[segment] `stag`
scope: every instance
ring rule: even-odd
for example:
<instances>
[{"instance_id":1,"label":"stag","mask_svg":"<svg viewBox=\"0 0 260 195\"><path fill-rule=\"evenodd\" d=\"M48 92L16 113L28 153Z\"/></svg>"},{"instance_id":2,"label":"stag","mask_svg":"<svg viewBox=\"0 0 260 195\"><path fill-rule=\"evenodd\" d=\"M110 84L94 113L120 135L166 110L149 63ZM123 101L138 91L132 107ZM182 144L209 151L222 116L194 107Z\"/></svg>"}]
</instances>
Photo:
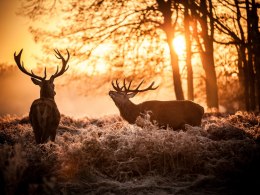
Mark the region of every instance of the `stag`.
<instances>
[{"instance_id":1,"label":"stag","mask_svg":"<svg viewBox=\"0 0 260 195\"><path fill-rule=\"evenodd\" d=\"M21 64L21 57L23 49L22 49L17 56L14 52L14 59L19 69L25 74L31 77L32 82L40 87L40 98L33 101L33 102L30 108L29 118L34 132L35 140L37 144L46 143L49 139L54 142L55 141L56 133L60 120L60 113L54 99L54 97L56 94L55 90L54 79L62 75L68 70L69 66L67 66L68 61L70 57L68 50L67 51L67 59L65 59L58 50L54 50L55 52L55 56L62 61L62 67L59 71L59 66L57 66L56 72L51 76L49 80L46 79L47 76L46 71L46 66L44 70L44 75L43 77L35 75L32 70L30 73L24 67L23 61Z\"/></svg>"},{"instance_id":2,"label":"stag","mask_svg":"<svg viewBox=\"0 0 260 195\"><path fill-rule=\"evenodd\" d=\"M155 121L160 127L164 128L169 127L175 130L183 128L186 123L192 126L200 126L202 117L204 113L204 108L198 104L191 101L186 100L166 101L146 101L139 104L135 104L128 99L135 97L134 96L138 93L144 92L150 90L155 90L159 87L154 87L154 82L151 83L147 88L143 89L139 89L143 82L143 80L135 89L131 89L132 80L127 87L125 79L122 86L119 85L118 80L116 80L115 85L112 80L112 86L115 91L109 91L109 94L118 108L122 117L131 124L135 123L138 116L141 116L147 113L150 113L150 118L151 122Z\"/></svg>"}]
</instances>

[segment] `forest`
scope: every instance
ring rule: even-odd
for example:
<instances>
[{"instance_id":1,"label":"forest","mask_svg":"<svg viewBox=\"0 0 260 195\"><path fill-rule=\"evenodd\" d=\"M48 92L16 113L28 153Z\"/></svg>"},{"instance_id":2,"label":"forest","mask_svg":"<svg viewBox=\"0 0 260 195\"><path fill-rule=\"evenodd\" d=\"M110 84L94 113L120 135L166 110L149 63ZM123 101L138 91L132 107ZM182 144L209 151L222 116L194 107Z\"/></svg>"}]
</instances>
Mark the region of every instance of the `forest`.
<instances>
[{"instance_id":1,"label":"forest","mask_svg":"<svg viewBox=\"0 0 260 195\"><path fill-rule=\"evenodd\" d=\"M187 0L180 1L168 0L135 1L131 0L115 1L116 0L80 1L71 0L65 3L54 0L46 1L33 0L29 1L24 0L21 4L21 8L17 14L30 19L31 25L30 30L36 42L42 46L44 52L49 53L55 48L64 49L69 49L74 57L70 62L74 68L71 72L71 80L81 79L85 82L89 83L87 92L101 87L113 79L142 79L158 81L163 88L171 88L171 98L179 100L186 99L203 102L209 110L218 110L220 105L227 111L245 110L250 111L259 110L260 62L258 53L260 45L259 18L259 2L254 0L199 0L195 1ZM52 58L42 57L42 64L53 62ZM184 38L174 45L174 39ZM179 51L179 47L184 47L183 51Z\"/></svg>"},{"instance_id":2,"label":"forest","mask_svg":"<svg viewBox=\"0 0 260 195\"><path fill-rule=\"evenodd\" d=\"M25 18L34 41L42 50L34 57L38 63L32 65L26 56L34 52L21 48L13 51L14 61L10 66L0 61L0 194L124 194L129 195L140 194L213 195L254 194L259 191L260 179L260 54L260 30L259 26L260 4L258 0L72 0L65 1L52 0L20 0L17 16ZM194 110L199 109L197 127L186 124L172 128L168 125L162 127L155 121L150 121L153 112L141 113L131 125L123 116L116 98L117 94L133 96L139 93L133 103L147 101L156 94L159 100L190 102L195 109L179 109L178 113L194 114ZM37 140L36 125L43 127L45 123L55 130L55 141ZM105 114L110 107L97 101L98 94L105 96L120 109L117 114ZM100 117L87 116L77 117L71 109L77 106L81 111L96 109ZM31 99L36 100L36 92L28 86L36 84L41 98L37 100L40 106L30 110ZM76 98L77 95L94 98L93 102L83 102L87 99ZM157 117L163 122L170 110L160 111L164 117ZM28 108L25 114L20 114L27 103ZM45 83L48 94L41 90ZM44 118L41 123L34 122L40 117ZM53 82L56 77L60 77L54 86ZM138 88L144 83L146 89ZM176 119L179 115L173 115L172 120ZM125 109L126 114L133 114ZM62 112L66 106L66 114ZM111 94L112 87L116 90ZM51 122L45 119L49 116ZM123 86L118 84L118 79Z\"/></svg>"}]
</instances>

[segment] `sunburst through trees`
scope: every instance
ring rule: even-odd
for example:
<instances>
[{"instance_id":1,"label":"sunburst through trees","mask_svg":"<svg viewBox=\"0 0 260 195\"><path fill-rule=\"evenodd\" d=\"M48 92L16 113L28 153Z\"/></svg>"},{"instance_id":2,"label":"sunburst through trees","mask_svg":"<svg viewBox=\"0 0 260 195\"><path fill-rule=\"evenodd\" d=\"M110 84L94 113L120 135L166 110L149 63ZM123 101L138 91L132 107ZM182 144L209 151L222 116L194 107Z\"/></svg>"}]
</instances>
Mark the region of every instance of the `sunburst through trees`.
<instances>
[{"instance_id":1,"label":"sunburst through trees","mask_svg":"<svg viewBox=\"0 0 260 195\"><path fill-rule=\"evenodd\" d=\"M43 3L38 0L28 1L24 0L22 6L20 14L28 17L33 20L49 21L51 27L56 21L49 19L58 17L62 21L54 28L49 29L40 25L33 25L30 29L37 42L41 43L47 52L52 48L54 43L60 47L70 47L76 57L73 63L79 71L90 75L107 75L103 82L119 77L132 78L144 77L155 78L161 77L163 82L172 85L174 90L176 99L190 99L203 97L209 108L218 108L220 99L221 104L225 104L218 91L223 89L217 87L231 72L218 67L227 66L234 67L239 79L232 82L239 82L239 91L245 91L240 98L243 102L239 102L241 108L249 110L259 109L260 86L259 59L257 53L260 43L259 23L258 19L259 11L259 4L254 0L247 0L243 2L236 0L228 0L222 1L216 0L176 1L170 0L132 1L128 0L120 1L113 0L91 1L77 1L59 2L54 0ZM237 49L237 53L229 52L224 54L229 58L234 60L227 65L224 58L219 58L227 47ZM183 57L187 59L184 63L184 68L180 66ZM189 94L185 91L186 87Z\"/></svg>"}]
</instances>

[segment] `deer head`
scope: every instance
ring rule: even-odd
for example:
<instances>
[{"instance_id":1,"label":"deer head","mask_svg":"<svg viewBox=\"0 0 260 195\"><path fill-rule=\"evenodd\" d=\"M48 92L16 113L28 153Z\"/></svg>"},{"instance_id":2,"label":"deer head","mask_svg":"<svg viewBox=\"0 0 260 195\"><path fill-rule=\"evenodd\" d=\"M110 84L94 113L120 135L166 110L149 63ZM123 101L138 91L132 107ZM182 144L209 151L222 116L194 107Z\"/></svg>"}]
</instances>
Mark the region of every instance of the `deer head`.
<instances>
[{"instance_id":1,"label":"deer head","mask_svg":"<svg viewBox=\"0 0 260 195\"><path fill-rule=\"evenodd\" d=\"M57 58L62 60L62 67L60 71L58 65L55 73L51 76L49 80L46 80L47 75L46 72L46 66L44 70L44 75L43 77L35 75L32 70L29 73L24 67L23 61L22 63L21 61L21 57L23 49L18 53L20 54L16 55L16 51L14 54L14 58L17 65L20 70L27 75L31 77L32 82L40 87L40 97L43 98L49 98L54 99L55 94L56 95L54 83L54 79L60 76L68 70L69 66L67 66L68 61L70 57L68 50L66 50L67 52L67 59L64 59L64 58L58 50L54 50L56 54L55 55Z\"/></svg>"},{"instance_id":2,"label":"deer head","mask_svg":"<svg viewBox=\"0 0 260 195\"><path fill-rule=\"evenodd\" d=\"M126 82L124 78L123 82L123 86L121 88L119 85L118 80L116 80L115 85L113 81L112 80L112 85L115 91L109 91L109 94L111 98L112 98L115 103L117 107L124 105L128 102L130 102L130 100L129 99L134 97L137 93L144 92L150 90L154 90L158 88L160 86L154 87L154 82L151 83L147 88L143 89L139 89L142 84L143 84L144 80L142 81L141 82L135 89L131 89L132 79L130 82L128 86L126 86Z\"/></svg>"}]
</instances>

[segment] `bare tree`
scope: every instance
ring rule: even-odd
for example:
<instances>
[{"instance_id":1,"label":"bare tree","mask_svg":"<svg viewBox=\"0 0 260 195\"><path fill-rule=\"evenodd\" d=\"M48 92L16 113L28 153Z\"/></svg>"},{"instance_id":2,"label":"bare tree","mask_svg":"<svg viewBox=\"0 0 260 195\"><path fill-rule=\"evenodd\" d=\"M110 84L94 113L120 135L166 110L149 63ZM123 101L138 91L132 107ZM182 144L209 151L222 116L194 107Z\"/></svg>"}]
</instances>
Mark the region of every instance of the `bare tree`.
<instances>
[{"instance_id":1,"label":"bare tree","mask_svg":"<svg viewBox=\"0 0 260 195\"><path fill-rule=\"evenodd\" d=\"M257 109L256 102L258 98L258 110L259 108L259 96L260 92L259 85L259 74L260 58L258 53L260 44L260 36L258 24L258 14L257 10L260 6L254 0L250 1L248 0L244 1L235 0L231 1L219 1L223 7L225 5L231 10L229 14L225 12L225 15L221 14L215 16L215 20L216 26L219 32L225 35L228 35L229 39L223 40L217 40L218 43L225 44L235 45L237 49L238 55L238 75L240 80L241 86L244 91L244 95L245 103L246 110L253 110Z\"/></svg>"},{"instance_id":2,"label":"bare tree","mask_svg":"<svg viewBox=\"0 0 260 195\"><path fill-rule=\"evenodd\" d=\"M199 51L201 60L205 73L206 90L207 102L207 106L210 108L218 108L218 93L217 80L214 61L214 49L213 45L214 39L214 30L213 9L213 5L211 0L201 0L197 1L192 1L190 7L193 16L195 20L193 27L193 35L196 41Z\"/></svg>"},{"instance_id":3,"label":"bare tree","mask_svg":"<svg viewBox=\"0 0 260 195\"><path fill-rule=\"evenodd\" d=\"M191 34L190 27L192 23L191 10L190 11L191 3L192 3L191 0L185 0L183 6L184 4L184 30L185 34L186 52L186 57L187 75L187 81L188 99L190 100L194 100L194 91L193 78L192 59L192 49Z\"/></svg>"},{"instance_id":4,"label":"bare tree","mask_svg":"<svg viewBox=\"0 0 260 195\"><path fill-rule=\"evenodd\" d=\"M260 49L260 31L258 11L259 10L256 10L260 8L260 2L257 3L255 0L252 0L251 5L251 7L249 13L250 20L248 19L251 28L249 29L252 34L251 45L252 43L252 51L253 55L252 56L253 66L251 74L255 74L255 81L252 81L252 85L255 85L256 87L256 93L251 95L256 97L256 105L259 105L258 106L258 110L260 110L260 57L259 53ZM254 108L254 106L252 103L252 108ZM257 109L257 106L256 107L255 109Z\"/></svg>"}]
</instances>

